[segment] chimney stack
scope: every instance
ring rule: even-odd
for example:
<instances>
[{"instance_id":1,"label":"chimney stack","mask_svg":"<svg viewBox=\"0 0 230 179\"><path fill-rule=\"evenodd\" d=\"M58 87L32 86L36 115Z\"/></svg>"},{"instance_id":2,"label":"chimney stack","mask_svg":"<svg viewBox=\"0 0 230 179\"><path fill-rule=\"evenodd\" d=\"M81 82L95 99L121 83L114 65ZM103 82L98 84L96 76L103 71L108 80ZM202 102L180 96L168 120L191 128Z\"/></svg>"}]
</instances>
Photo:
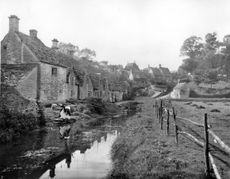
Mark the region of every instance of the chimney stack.
<instances>
[{"instance_id":1,"label":"chimney stack","mask_svg":"<svg viewBox=\"0 0 230 179\"><path fill-rule=\"evenodd\" d=\"M37 38L37 35L38 31L34 29L32 29L28 32L30 32L30 37L35 38Z\"/></svg>"},{"instance_id":2,"label":"chimney stack","mask_svg":"<svg viewBox=\"0 0 230 179\"><path fill-rule=\"evenodd\" d=\"M18 32L19 30L19 21L20 19L15 15L11 15L9 18L9 31L12 32Z\"/></svg>"},{"instance_id":3,"label":"chimney stack","mask_svg":"<svg viewBox=\"0 0 230 179\"><path fill-rule=\"evenodd\" d=\"M58 43L59 41L58 40L54 38L52 41L52 48L54 49L58 49Z\"/></svg>"}]
</instances>

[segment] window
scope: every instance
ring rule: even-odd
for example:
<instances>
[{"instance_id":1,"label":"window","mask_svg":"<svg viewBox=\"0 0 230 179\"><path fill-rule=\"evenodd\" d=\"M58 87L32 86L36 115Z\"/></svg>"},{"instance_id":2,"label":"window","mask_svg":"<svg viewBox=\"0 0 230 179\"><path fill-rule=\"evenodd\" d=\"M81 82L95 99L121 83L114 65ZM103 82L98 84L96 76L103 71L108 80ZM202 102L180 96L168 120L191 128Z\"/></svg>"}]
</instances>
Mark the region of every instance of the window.
<instances>
[{"instance_id":1,"label":"window","mask_svg":"<svg viewBox=\"0 0 230 179\"><path fill-rule=\"evenodd\" d=\"M57 69L58 68L52 67L52 76L57 76Z\"/></svg>"},{"instance_id":2,"label":"window","mask_svg":"<svg viewBox=\"0 0 230 179\"><path fill-rule=\"evenodd\" d=\"M70 72L68 72L66 78L66 83L69 83Z\"/></svg>"},{"instance_id":3,"label":"window","mask_svg":"<svg viewBox=\"0 0 230 179\"><path fill-rule=\"evenodd\" d=\"M71 85L74 85L74 77L71 77L71 82L70 80Z\"/></svg>"}]
</instances>

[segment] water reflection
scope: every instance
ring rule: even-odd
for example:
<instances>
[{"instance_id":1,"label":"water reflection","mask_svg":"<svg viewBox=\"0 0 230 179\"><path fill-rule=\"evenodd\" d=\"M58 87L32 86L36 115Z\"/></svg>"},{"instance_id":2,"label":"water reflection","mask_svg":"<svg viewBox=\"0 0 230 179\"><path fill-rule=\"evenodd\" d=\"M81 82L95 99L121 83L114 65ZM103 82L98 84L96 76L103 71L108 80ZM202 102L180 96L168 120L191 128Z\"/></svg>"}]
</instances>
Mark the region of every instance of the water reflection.
<instances>
[{"instance_id":1,"label":"water reflection","mask_svg":"<svg viewBox=\"0 0 230 179\"><path fill-rule=\"evenodd\" d=\"M92 136L95 136L90 132L85 132L81 138L84 142L78 142L78 146L76 150L71 154L71 150L68 144L73 141L69 140L65 140L65 157L59 162L50 167L40 178L42 179L49 178L79 178L84 179L91 178L89 179L98 178L102 178L106 176L108 172L111 168L111 164L110 153L111 147L117 136L117 132L115 129L114 131L106 132L96 138L96 140L92 140ZM88 145L84 145L87 143Z\"/></svg>"}]
</instances>

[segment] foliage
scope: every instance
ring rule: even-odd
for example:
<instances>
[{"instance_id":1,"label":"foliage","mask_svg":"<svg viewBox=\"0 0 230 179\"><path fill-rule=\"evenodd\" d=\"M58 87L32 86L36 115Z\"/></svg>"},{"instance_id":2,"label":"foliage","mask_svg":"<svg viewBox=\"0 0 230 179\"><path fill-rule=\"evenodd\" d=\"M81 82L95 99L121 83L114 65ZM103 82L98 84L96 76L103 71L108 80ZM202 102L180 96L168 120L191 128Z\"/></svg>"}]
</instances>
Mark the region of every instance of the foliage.
<instances>
[{"instance_id":1,"label":"foliage","mask_svg":"<svg viewBox=\"0 0 230 179\"><path fill-rule=\"evenodd\" d=\"M185 58L182 63L178 70L179 73L179 71L183 71L187 73L190 73L194 75L194 79L198 84L201 80L205 80L208 81L212 83L216 80L218 75L223 75L227 74L228 77L230 77L230 57L229 52L227 49L230 47L226 41L222 42L218 41L217 38L217 33L213 32L214 33L208 33L206 34L204 39L204 43L201 42L201 38L196 36L192 36L186 39L183 44L181 48L180 52L182 56L186 56L189 58ZM224 50L220 50L220 47L225 47ZM197 75L199 74L200 76Z\"/></svg>"},{"instance_id":2,"label":"foliage","mask_svg":"<svg viewBox=\"0 0 230 179\"><path fill-rule=\"evenodd\" d=\"M61 51L61 52L69 55L73 55L75 52L79 52L79 47L74 45L70 43L67 44L67 43L60 42L58 45L59 51Z\"/></svg>"},{"instance_id":3,"label":"foliage","mask_svg":"<svg viewBox=\"0 0 230 179\"><path fill-rule=\"evenodd\" d=\"M0 111L0 143L2 143L10 141L13 139L18 137L24 133L33 129L37 127L38 126L38 122L35 116L31 114L23 114L16 111L8 111L10 110L3 106L1 106Z\"/></svg>"},{"instance_id":4,"label":"foliage","mask_svg":"<svg viewBox=\"0 0 230 179\"><path fill-rule=\"evenodd\" d=\"M203 47L203 43L201 43L202 38L200 37L194 36L190 36L192 37L187 38L184 42L180 50L181 56L188 56L188 57L193 59L194 58L199 57L202 53Z\"/></svg>"},{"instance_id":5,"label":"foliage","mask_svg":"<svg viewBox=\"0 0 230 179\"><path fill-rule=\"evenodd\" d=\"M209 50L216 50L219 46L219 42L217 40L217 33L215 32L211 33L206 34L205 39L206 45L205 43L205 48Z\"/></svg>"},{"instance_id":6,"label":"foliage","mask_svg":"<svg viewBox=\"0 0 230 179\"><path fill-rule=\"evenodd\" d=\"M197 67L199 63L198 60L191 58L186 58L188 59L184 59L183 62L183 64L179 67L182 69L187 72L191 73L195 72L194 71Z\"/></svg>"},{"instance_id":7,"label":"foliage","mask_svg":"<svg viewBox=\"0 0 230 179\"><path fill-rule=\"evenodd\" d=\"M218 77L217 79L218 74L218 70L214 69L210 69L205 72L206 80L207 82L212 84L218 81Z\"/></svg>"},{"instance_id":8,"label":"foliage","mask_svg":"<svg viewBox=\"0 0 230 179\"><path fill-rule=\"evenodd\" d=\"M88 59L89 60L90 60L96 57L96 52L95 51L88 48L85 48L79 51L79 57Z\"/></svg>"}]
</instances>

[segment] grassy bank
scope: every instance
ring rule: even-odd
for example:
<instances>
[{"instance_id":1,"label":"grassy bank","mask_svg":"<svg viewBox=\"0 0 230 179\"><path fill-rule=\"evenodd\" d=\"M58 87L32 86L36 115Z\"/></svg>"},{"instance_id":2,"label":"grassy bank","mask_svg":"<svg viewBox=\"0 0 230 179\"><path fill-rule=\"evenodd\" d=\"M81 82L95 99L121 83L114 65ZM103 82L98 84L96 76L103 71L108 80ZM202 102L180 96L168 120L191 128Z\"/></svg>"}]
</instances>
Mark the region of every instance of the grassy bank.
<instances>
[{"instance_id":1,"label":"grassy bank","mask_svg":"<svg viewBox=\"0 0 230 179\"><path fill-rule=\"evenodd\" d=\"M158 121L154 116L153 106L154 102L153 99L147 97L138 99L139 102L143 102L141 112L128 119L125 126L123 127L123 131L113 145L112 150L113 169L107 178L111 179L116 178L141 178L145 179L152 178L160 179L167 178L178 178L195 179L204 178L204 171L203 152L197 145L181 137L178 146L175 143L173 126L170 126L170 136L167 136L165 130L160 130Z\"/></svg>"}]
</instances>

